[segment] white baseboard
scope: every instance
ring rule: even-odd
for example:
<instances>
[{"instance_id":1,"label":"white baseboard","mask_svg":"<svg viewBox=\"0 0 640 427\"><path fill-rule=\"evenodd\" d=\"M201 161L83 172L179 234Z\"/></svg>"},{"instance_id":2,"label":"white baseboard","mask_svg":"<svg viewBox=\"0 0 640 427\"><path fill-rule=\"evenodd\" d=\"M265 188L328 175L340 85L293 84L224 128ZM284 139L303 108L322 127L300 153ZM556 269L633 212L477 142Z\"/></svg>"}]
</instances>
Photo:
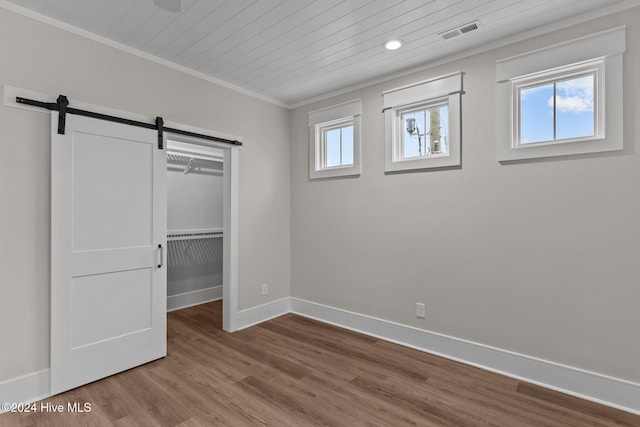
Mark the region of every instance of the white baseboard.
<instances>
[{"instance_id":1,"label":"white baseboard","mask_svg":"<svg viewBox=\"0 0 640 427\"><path fill-rule=\"evenodd\" d=\"M284 298L247 309L239 311L237 314L237 320L238 330L244 329L251 326L255 325L291 312L290 297Z\"/></svg>"},{"instance_id":2,"label":"white baseboard","mask_svg":"<svg viewBox=\"0 0 640 427\"><path fill-rule=\"evenodd\" d=\"M0 405L4 403L31 403L46 398L50 396L50 370L46 369L5 381L0 382ZM0 413L4 412L0 406Z\"/></svg>"},{"instance_id":3,"label":"white baseboard","mask_svg":"<svg viewBox=\"0 0 640 427\"><path fill-rule=\"evenodd\" d=\"M640 384L572 367L445 335L416 328L369 316L292 297L278 300L238 312L238 330L243 329L290 312L406 346L535 384L581 398L640 415ZM49 368L0 383L0 403L23 403L36 401L49 396Z\"/></svg>"},{"instance_id":4,"label":"white baseboard","mask_svg":"<svg viewBox=\"0 0 640 427\"><path fill-rule=\"evenodd\" d=\"M204 303L221 299L222 297L222 286L217 286L175 295L167 297L167 310L168 312Z\"/></svg>"},{"instance_id":5,"label":"white baseboard","mask_svg":"<svg viewBox=\"0 0 640 427\"><path fill-rule=\"evenodd\" d=\"M564 393L640 415L640 384L548 361L525 355L408 326L377 318L292 297L290 305L293 313L345 328L484 369L535 384Z\"/></svg>"}]
</instances>

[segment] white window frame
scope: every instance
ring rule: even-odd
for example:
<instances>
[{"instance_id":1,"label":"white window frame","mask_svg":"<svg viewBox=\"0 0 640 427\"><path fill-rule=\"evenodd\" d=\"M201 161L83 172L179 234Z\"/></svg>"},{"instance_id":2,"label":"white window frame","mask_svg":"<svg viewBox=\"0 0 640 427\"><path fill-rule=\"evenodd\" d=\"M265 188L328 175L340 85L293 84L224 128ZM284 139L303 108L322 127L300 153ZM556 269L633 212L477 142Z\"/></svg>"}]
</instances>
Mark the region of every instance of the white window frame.
<instances>
[{"instance_id":1,"label":"white window frame","mask_svg":"<svg viewBox=\"0 0 640 427\"><path fill-rule=\"evenodd\" d=\"M461 165L461 110L462 72L457 72L383 92L383 99L385 119L385 172L393 172L457 166ZM402 116L405 112L438 105L448 105L448 154L443 154L405 158L403 156L404 140L403 142L404 127Z\"/></svg>"},{"instance_id":2,"label":"white window frame","mask_svg":"<svg viewBox=\"0 0 640 427\"><path fill-rule=\"evenodd\" d=\"M623 150L623 54L625 50L625 26L612 29L500 60L496 64L496 79L498 84L497 123L497 159L501 162L506 161L618 150ZM594 134L591 136L551 140L524 144L520 142L520 90L547 83L558 82L587 75L594 75Z\"/></svg>"},{"instance_id":3,"label":"white window frame","mask_svg":"<svg viewBox=\"0 0 640 427\"><path fill-rule=\"evenodd\" d=\"M361 121L361 101L360 99L309 112L309 179L330 178L344 176L359 176L361 172L360 160L361 156L361 139L360 135ZM327 130L344 127L353 125L353 165L326 166L326 142L324 136Z\"/></svg>"}]
</instances>

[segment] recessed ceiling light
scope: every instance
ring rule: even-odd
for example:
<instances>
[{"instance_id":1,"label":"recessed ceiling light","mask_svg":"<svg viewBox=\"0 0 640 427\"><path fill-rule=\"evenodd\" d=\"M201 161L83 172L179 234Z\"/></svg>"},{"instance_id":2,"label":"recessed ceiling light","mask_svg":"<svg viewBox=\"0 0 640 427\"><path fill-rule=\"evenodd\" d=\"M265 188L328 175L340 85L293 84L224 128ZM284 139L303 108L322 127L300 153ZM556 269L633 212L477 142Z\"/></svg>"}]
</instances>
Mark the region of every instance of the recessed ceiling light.
<instances>
[{"instance_id":1,"label":"recessed ceiling light","mask_svg":"<svg viewBox=\"0 0 640 427\"><path fill-rule=\"evenodd\" d=\"M402 40L390 40L385 43L385 48L388 50L395 50L400 48L403 44Z\"/></svg>"}]
</instances>

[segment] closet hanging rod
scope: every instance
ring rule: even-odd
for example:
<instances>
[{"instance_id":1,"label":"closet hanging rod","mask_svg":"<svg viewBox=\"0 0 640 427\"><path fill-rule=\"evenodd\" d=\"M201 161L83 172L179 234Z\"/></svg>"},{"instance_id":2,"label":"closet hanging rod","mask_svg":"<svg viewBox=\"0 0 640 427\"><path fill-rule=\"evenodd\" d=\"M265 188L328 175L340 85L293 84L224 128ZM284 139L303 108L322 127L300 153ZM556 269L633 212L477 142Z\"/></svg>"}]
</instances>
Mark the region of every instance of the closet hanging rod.
<instances>
[{"instance_id":1,"label":"closet hanging rod","mask_svg":"<svg viewBox=\"0 0 640 427\"><path fill-rule=\"evenodd\" d=\"M16 103L33 106L59 112L58 127L58 134L65 135L66 119L66 114L72 114L113 122L144 128L150 129L158 131L158 148L163 150L163 132L192 137L239 146L243 145L241 141L227 139L173 128L164 127L164 122L162 117L156 117L155 123L147 123L115 116L108 115L70 107L67 97L63 95L59 95L55 103L39 101L21 97L16 97Z\"/></svg>"}]
</instances>

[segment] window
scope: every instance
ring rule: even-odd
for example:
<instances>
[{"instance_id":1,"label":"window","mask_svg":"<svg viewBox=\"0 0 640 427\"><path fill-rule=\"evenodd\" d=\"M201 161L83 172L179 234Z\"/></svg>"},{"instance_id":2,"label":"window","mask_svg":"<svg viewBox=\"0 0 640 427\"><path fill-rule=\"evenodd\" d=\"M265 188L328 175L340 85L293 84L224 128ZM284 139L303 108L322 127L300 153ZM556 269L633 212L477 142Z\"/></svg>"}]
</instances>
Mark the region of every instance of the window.
<instances>
[{"instance_id":1,"label":"window","mask_svg":"<svg viewBox=\"0 0 640 427\"><path fill-rule=\"evenodd\" d=\"M310 179L343 176L356 176L360 174L360 118L361 104L360 99L309 113L310 141Z\"/></svg>"},{"instance_id":2,"label":"window","mask_svg":"<svg viewBox=\"0 0 640 427\"><path fill-rule=\"evenodd\" d=\"M321 140L320 152L321 150L320 163L320 168L323 169L335 167L349 166L353 166L353 130L354 128L352 119L349 119L318 126Z\"/></svg>"},{"instance_id":3,"label":"window","mask_svg":"<svg viewBox=\"0 0 640 427\"><path fill-rule=\"evenodd\" d=\"M618 28L498 61L496 67L498 82L498 160L500 161L614 150L622 149L622 54L624 50L624 28Z\"/></svg>"},{"instance_id":4,"label":"window","mask_svg":"<svg viewBox=\"0 0 640 427\"><path fill-rule=\"evenodd\" d=\"M390 172L452 166L460 165L460 95L462 88L462 73L456 73L388 91L383 93L385 118L385 171Z\"/></svg>"},{"instance_id":5,"label":"window","mask_svg":"<svg viewBox=\"0 0 640 427\"><path fill-rule=\"evenodd\" d=\"M537 144L551 144L593 139L603 137L602 114L603 109L601 92L599 83L601 79L603 59L582 64L572 65L522 78L513 80L514 109L517 113L515 124L514 145L519 147Z\"/></svg>"}]
</instances>

